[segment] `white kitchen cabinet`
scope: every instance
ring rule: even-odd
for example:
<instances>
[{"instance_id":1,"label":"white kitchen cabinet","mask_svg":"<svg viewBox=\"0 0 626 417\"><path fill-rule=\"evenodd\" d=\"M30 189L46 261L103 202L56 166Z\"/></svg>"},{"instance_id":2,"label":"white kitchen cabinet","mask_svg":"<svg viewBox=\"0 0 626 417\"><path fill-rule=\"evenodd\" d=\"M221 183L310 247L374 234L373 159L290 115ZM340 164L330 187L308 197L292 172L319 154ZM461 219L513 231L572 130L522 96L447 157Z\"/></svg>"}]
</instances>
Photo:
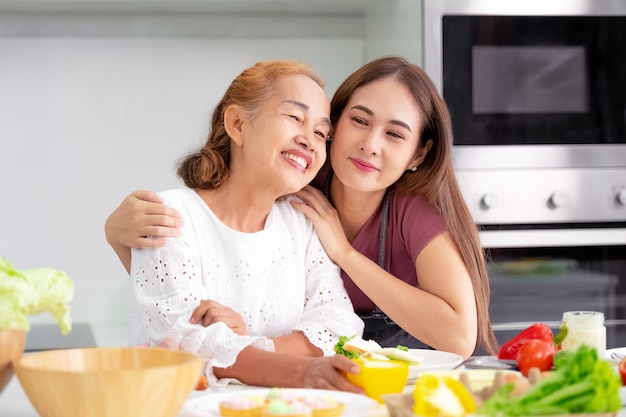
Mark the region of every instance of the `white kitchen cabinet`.
<instances>
[{"instance_id":1,"label":"white kitchen cabinet","mask_svg":"<svg viewBox=\"0 0 626 417\"><path fill-rule=\"evenodd\" d=\"M204 13L305 13L351 14L366 12L369 6L379 0L3 0L0 4L0 10L7 11L43 11L47 12L70 11L77 11L154 12L181 12ZM390 4L390 0L381 0Z\"/></svg>"},{"instance_id":2,"label":"white kitchen cabinet","mask_svg":"<svg viewBox=\"0 0 626 417\"><path fill-rule=\"evenodd\" d=\"M278 37L301 38L309 37L330 39L357 38L363 40L363 61L385 55L396 54L405 56L419 65L422 61L421 31L422 27L422 0L416 0L168 0L0 0L0 36L152 36L235 38L273 38Z\"/></svg>"}]
</instances>

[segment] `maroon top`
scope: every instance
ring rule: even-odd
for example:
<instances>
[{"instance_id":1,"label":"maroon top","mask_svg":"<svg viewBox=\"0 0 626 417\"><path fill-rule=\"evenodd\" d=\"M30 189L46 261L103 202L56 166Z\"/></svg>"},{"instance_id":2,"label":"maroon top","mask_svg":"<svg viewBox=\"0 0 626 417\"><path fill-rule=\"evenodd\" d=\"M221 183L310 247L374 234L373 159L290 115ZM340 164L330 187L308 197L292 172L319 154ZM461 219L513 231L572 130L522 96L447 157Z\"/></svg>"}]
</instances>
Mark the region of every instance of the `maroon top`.
<instances>
[{"instance_id":1,"label":"maroon top","mask_svg":"<svg viewBox=\"0 0 626 417\"><path fill-rule=\"evenodd\" d=\"M445 220L441 214L428 204L424 196L420 194L398 195L392 194L390 200L385 253L385 269L401 280L414 286L419 285L415 267L415 260L424 247L434 238L447 230ZM382 203L380 208L376 211L359 232L352 244L355 249L377 263L379 255L379 234L381 222ZM357 313L365 313L373 310L376 306L353 282L342 270L342 277L347 291Z\"/></svg>"}]
</instances>

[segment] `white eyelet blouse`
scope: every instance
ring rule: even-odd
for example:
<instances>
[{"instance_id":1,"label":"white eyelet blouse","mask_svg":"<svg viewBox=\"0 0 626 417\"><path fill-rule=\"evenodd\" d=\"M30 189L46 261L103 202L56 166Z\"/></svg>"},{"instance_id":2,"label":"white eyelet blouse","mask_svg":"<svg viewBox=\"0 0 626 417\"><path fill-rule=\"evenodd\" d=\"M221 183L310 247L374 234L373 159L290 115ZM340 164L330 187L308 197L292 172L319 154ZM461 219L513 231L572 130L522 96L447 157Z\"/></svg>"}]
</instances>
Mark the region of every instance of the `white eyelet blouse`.
<instances>
[{"instance_id":1,"label":"white eyelet blouse","mask_svg":"<svg viewBox=\"0 0 626 417\"><path fill-rule=\"evenodd\" d=\"M146 343L198 353L207 360L206 374L213 383L225 384L230 381L217 381L212 371L212 367L227 367L234 363L239 352L248 345L273 352L274 346L270 338L302 331L310 341L327 355L334 354L333 348L340 335L362 334L364 324L355 313L340 277L340 270L327 256L310 221L290 204L288 199L276 202L267 218L264 230L254 233L245 233L231 229L220 221L194 190L177 189L159 193L166 203L180 212L184 225L178 238L172 238L164 247L132 249L131 277L134 296L131 302L130 333L131 345ZM203 299L212 299L240 313L247 325L248 335L237 335L222 322L205 327L188 322L192 312Z\"/></svg>"}]
</instances>

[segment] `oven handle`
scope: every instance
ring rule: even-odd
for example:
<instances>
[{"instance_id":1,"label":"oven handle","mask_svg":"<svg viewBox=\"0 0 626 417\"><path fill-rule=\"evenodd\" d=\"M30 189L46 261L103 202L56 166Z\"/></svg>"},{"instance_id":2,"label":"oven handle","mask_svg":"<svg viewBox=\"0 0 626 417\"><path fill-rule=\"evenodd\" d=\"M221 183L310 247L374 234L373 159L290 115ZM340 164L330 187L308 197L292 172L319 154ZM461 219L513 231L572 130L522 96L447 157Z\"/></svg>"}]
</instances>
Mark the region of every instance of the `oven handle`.
<instances>
[{"instance_id":1,"label":"oven handle","mask_svg":"<svg viewBox=\"0 0 626 417\"><path fill-rule=\"evenodd\" d=\"M592 246L617 246L626 245L626 228L608 228L604 229L551 229L515 230L481 231L479 232L481 243L484 248L513 248L536 247L565 247Z\"/></svg>"}]
</instances>

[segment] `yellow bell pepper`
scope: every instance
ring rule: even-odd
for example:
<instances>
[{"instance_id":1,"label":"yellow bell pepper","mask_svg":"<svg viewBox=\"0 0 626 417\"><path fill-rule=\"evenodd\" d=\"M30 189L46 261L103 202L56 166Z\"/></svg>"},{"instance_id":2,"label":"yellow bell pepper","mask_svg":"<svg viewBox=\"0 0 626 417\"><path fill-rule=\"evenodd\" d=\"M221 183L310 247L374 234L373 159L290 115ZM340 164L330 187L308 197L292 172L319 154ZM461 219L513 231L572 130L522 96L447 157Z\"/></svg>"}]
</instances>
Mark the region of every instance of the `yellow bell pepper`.
<instances>
[{"instance_id":1,"label":"yellow bell pepper","mask_svg":"<svg viewBox=\"0 0 626 417\"><path fill-rule=\"evenodd\" d=\"M423 375L418 378L413 392L414 404L414 413L419 416L430 417L462 417L475 411L477 407L475 402L471 394L464 386L461 382L451 377L445 376L441 377L432 375Z\"/></svg>"},{"instance_id":2,"label":"yellow bell pepper","mask_svg":"<svg viewBox=\"0 0 626 417\"><path fill-rule=\"evenodd\" d=\"M353 359L360 366L360 374L355 374L347 373L346 376L349 381L365 390L367 396L376 400L380 403L384 402L380 396L384 394L390 394L401 393L407 382L409 370L409 366L407 362L394 360L389 360L369 359L360 357Z\"/></svg>"}]
</instances>

